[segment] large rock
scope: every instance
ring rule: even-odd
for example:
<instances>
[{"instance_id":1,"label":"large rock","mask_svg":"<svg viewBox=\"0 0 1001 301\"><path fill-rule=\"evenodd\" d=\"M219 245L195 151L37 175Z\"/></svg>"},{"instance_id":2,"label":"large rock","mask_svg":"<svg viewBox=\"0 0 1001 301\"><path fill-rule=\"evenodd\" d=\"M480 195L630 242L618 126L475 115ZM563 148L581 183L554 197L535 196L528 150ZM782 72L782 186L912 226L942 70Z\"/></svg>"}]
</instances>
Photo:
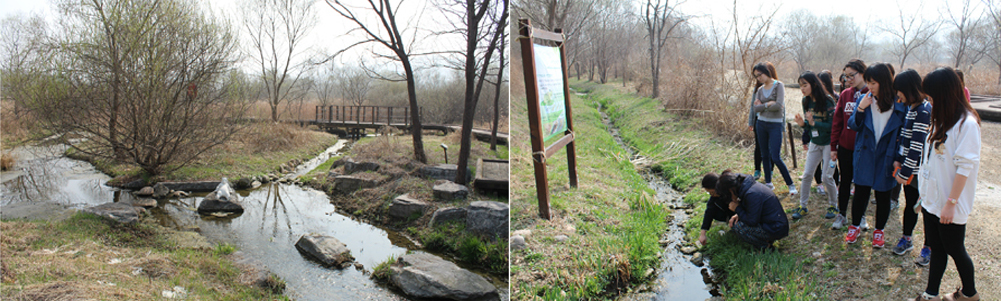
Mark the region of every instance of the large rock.
<instances>
[{"instance_id":1,"label":"large rock","mask_svg":"<svg viewBox=\"0 0 1001 301\"><path fill-rule=\"evenodd\" d=\"M448 208L440 208L434 212L429 223L432 227L439 224L451 221L458 221L465 222L466 218L467 212L466 208L446 207Z\"/></svg>"},{"instance_id":2,"label":"large rock","mask_svg":"<svg viewBox=\"0 0 1001 301\"><path fill-rule=\"evenodd\" d=\"M389 215L394 218L399 219L407 219L410 217L415 215L420 216L427 207L429 205L425 202L417 199L411 198L408 194L404 194L395 198L389 208Z\"/></svg>"},{"instance_id":3,"label":"large rock","mask_svg":"<svg viewBox=\"0 0 1001 301\"><path fill-rule=\"evenodd\" d=\"M379 184L375 181L365 179L353 176L336 176L335 179L335 190L344 193L349 193L359 189L375 187Z\"/></svg>"},{"instance_id":4,"label":"large rock","mask_svg":"<svg viewBox=\"0 0 1001 301\"><path fill-rule=\"evenodd\" d=\"M418 172L419 175L428 178L453 181L456 179L458 166L454 164L439 164L435 166L425 166L421 168ZM466 178L466 182L471 181L472 177L472 172L467 166Z\"/></svg>"},{"instance_id":5,"label":"large rock","mask_svg":"<svg viewBox=\"0 0 1001 301\"><path fill-rule=\"evenodd\" d=\"M433 186L433 195L436 200L445 201L462 200L466 199L469 194L469 190L466 186L458 184L448 180L441 180Z\"/></svg>"},{"instance_id":6,"label":"large rock","mask_svg":"<svg viewBox=\"0 0 1001 301\"><path fill-rule=\"evenodd\" d=\"M314 233L303 235L297 242L295 246L298 250L309 257L318 261L324 265L330 267L343 268L345 264L354 261L354 259L346 245L335 238Z\"/></svg>"},{"instance_id":7,"label":"large rock","mask_svg":"<svg viewBox=\"0 0 1001 301\"><path fill-rule=\"evenodd\" d=\"M136 207L128 203L120 202L113 203L107 203L87 208L82 211L100 216L122 223L134 223L138 221L140 216L146 210L140 207Z\"/></svg>"},{"instance_id":8,"label":"large rock","mask_svg":"<svg viewBox=\"0 0 1001 301\"><path fill-rule=\"evenodd\" d=\"M453 263L436 256L424 253L413 253L401 256L396 264L391 267L390 282L404 292L407 296L417 298L463 300L499 300L497 289L483 277L459 267Z\"/></svg>"},{"instance_id":9,"label":"large rock","mask_svg":"<svg viewBox=\"0 0 1001 301\"><path fill-rule=\"evenodd\" d=\"M379 163L371 162L355 162L349 159L344 163L344 170L346 174L351 174L356 172L373 171L377 171L380 167Z\"/></svg>"},{"instance_id":10,"label":"large rock","mask_svg":"<svg viewBox=\"0 0 1001 301\"><path fill-rule=\"evenodd\" d=\"M238 179L236 183L236 188L239 189L250 189L252 186L253 179L247 177L243 177L239 179Z\"/></svg>"},{"instance_id":11,"label":"large rock","mask_svg":"<svg viewBox=\"0 0 1001 301\"><path fill-rule=\"evenodd\" d=\"M165 198L170 194L171 190L171 189L166 186L165 184L161 183L157 183L157 184L153 186L153 198L159 199L164 198Z\"/></svg>"},{"instance_id":12,"label":"large rock","mask_svg":"<svg viewBox=\"0 0 1001 301\"><path fill-rule=\"evenodd\" d=\"M153 187L147 186L134 193L137 196L144 197L148 197L153 195L154 191Z\"/></svg>"},{"instance_id":13,"label":"large rock","mask_svg":"<svg viewBox=\"0 0 1001 301\"><path fill-rule=\"evenodd\" d=\"M131 205L139 207L155 207L157 206L157 202L155 199L147 198L138 198L131 201Z\"/></svg>"},{"instance_id":14,"label":"large rock","mask_svg":"<svg viewBox=\"0 0 1001 301\"><path fill-rule=\"evenodd\" d=\"M466 229L475 233L492 237L496 236L506 239L508 238L509 214L509 204L491 201L477 201L470 204L467 209L466 222Z\"/></svg>"},{"instance_id":15,"label":"large rock","mask_svg":"<svg viewBox=\"0 0 1001 301\"><path fill-rule=\"evenodd\" d=\"M223 179L216 188L216 190L208 194L201 202L198 207L198 212L201 214L210 214L216 212L222 212L241 213L245 210L238 201L239 197L230 185L227 179L223 177Z\"/></svg>"}]
</instances>

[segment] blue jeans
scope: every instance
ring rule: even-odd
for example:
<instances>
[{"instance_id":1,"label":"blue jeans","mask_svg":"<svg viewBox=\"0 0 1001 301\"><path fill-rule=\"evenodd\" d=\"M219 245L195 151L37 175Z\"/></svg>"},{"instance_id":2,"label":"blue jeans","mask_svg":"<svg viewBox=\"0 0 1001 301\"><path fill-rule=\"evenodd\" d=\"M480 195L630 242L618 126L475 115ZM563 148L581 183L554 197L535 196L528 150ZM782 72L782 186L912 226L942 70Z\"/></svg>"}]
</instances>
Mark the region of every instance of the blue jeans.
<instances>
[{"instance_id":1,"label":"blue jeans","mask_svg":"<svg viewBox=\"0 0 1001 301\"><path fill-rule=\"evenodd\" d=\"M765 183L771 183L773 166L777 166L788 187L793 187L793 182L788 170L782 159L780 154L782 142L783 123L769 122L758 120L755 127L755 131L757 135L758 143L761 147L762 157L764 165Z\"/></svg>"}]
</instances>

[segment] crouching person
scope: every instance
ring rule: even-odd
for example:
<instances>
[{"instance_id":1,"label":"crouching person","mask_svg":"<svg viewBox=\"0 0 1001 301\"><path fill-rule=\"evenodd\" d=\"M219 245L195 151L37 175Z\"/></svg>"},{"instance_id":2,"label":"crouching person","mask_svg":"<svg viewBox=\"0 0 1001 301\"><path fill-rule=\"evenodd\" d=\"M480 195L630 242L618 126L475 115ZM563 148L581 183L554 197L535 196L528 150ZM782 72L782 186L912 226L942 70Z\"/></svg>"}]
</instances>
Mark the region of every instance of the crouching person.
<instances>
[{"instance_id":1,"label":"crouching person","mask_svg":"<svg viewBox=\"0 0 1001 301\"><path fill-rule=\"evenodd\" d=\"M773 243L777 240L788 236L789 229L788 220L779 200L769 187L755 181L750 175L738 174L728 170L720 174L715 191L720 196L717 202L736 213L728 222L734 233L744 241L759 249L774 249Z\"/></svg>"},{"instance_id":2,"label":"crouching person","mask_svg":"<svg viewBox=\"0 0 1001 301\"><path fill-rule=\"evenodd\" d=\"M710 196L705 211L700 233L698 240L701 245L707 245L707 232L711 227L714 220L726 223L735 213L728 207L726 202L719 202L720 196L715 190L718 181L719 175L715 173L707 173L703 178L701 183L702 187Z\"/></svg>"}]
</instances>

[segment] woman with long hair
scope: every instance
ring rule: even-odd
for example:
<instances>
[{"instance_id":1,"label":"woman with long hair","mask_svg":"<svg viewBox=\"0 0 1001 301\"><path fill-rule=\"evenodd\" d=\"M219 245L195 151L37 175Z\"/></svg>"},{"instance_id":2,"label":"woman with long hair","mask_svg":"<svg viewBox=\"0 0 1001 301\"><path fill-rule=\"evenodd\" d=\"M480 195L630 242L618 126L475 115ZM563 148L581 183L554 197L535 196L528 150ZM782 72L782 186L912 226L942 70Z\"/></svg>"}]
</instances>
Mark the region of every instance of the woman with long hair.
<instances>
[{"instance_id":1,"label":"woman with long hair","mask_svg":"<svg viewBox=\"0 0 1001 301\"><path fill-rule=\"evenodd\" d=\"M797 114L795 120L810 136L810 142L805 163L805 170L803 175L800 199L800 206L794 210L792 215L793 219L799 219L808 212L806 205L809 196L814 173L818 165L822 166L823 184L830 192L827 196L829 202L828 215L833 218L837 209L837 192L833 177L833 170L830 166L830 140L831 122L835 107L834 101L818 77L812 72L806 71L797 80L804 95L802 102L805 117Z\"/></svg>"},{"instance_id":2,"label":"woman with long hair","mask_svg":"<svg viewBox=\"0 0 1001 301\"><path fill-rule=\"evenodd\" d=\"M838 205L839 213L832 224L832 229L838 230L850 222L847 219L847 211L850 205L849 201L853 193L852 189L854 174L854 155L856 136L856 132L848 126L847 122L854 112L857 99L870 91L863 79L864 73L867 68L864 62L858 59L852 59L843 67L843 77L847 88L843 86L835 112L831 134L831 159L836 160L840 171L840 179L838 187ZM859 228L864 231L868 229L868 224L863 215Z\"/></svg>"},{"instance_id":3,"label":"woman with long hair","mask_svg":"<svg viewBox=\"0 0 1001 301\"><path fill-rule=\"evenodd\" d=\"M855 112L848 120L848 126L857 132L854 154L854 180L856 191L853 201L852 216L852 223L845 237L846 243L855 243L860 233L861 218L865 213L870 193L875 190L876 207L876 223L872 243L874 248L882 248L884 244L884 229L891 211L890 204L891 191L897 183L892 175L894 158L896 158L899 148L899 131L903 124L907 109L903 104L895 102L896 94L892 84L894 73L893 67L887 63L877 63L866 68L864 78L871 92L859 99Z\"/></svg>"},{"instance_id":4,"label":"woman with long hair","mask_svg":"<svg viewBox=\"0 0 1001 301\"><path fill-rule=\"evenodd\" d=\"M925 100L924 94L921 88L921 77L915 70L909 69L895 76L893 85L899 99L908 109L900 135L901 147L901 153L894 163L896 170L894 175L898 184L902 185L906 201L903 213L903 223L902 236L893 250L895 254L902 255L913 248L911 237L916 224L919 210L916 206L919 197L918 182L915 178L919 171L924 142L927 137L931 113L931 104ZM930 259L930 248L925 244L922 249L917 264L927 266Z\"/></svg>"},{"instance_id":5,"label":"woman with long hair","mask_svg":"<svg viewBox=\"0 0 1001 301\"><path fill-rule=\"evenodd\" d=\"M733 173L730 169L720 173L715 189L718 196L716 205L721 208L726 208L736 213L729 219L728 224L736 235L744 241L758 249L774 249L773 243L777 240L788 236L789 228L788 220L779 200L772 190L764 185L755 181L751 176Z\"/></svg>"},{"instance_id":6,"label":"woman with long hair","mask_svg":"<svg viewBox=\"0 0 1001 301\"><path fill-rule=\"evenodd\" d=\"M754 111L753 105L754 107L755 96L759 90L764 84L760 81L756 81L754 91L752 94L751 102L749 111L748 124L749 125L748 129L754 133L754 141L755 145L754 154L754 171L753 178L756 180L761 177L762 159L761 147L758 138L757 131L755 131L755 126L760 113ZM770 75L771 78L777 80L777 75L775 67L769 62L764 62L765 67Z\"/></svg>"},{"instance_id":7,"label":"woman with long hair","mask_svg":"<svg viewBox=\"0 0 1001 301\"><path fill-rule=\"evenodd\" d=\"M962 288L951 294L944 296L944 300L980 300L975 284L975 267L965 248L965 226L972 211L980 162L981 140L980 119L978 114L965 99L962 83L953 69L946 67L937 69L926 75L922 87L932 104L930 136L924 145L922 156L923 160L919 176L919 188L926 241L932 250L927 289L916 300L937 300L942 277L947 266L948 257L952 257L962 283Z\"/></svg>"},{"instance_id":8,"label":"woman with long hair","mask_svg":"<svg viewBox=\"0 0 1001 301\"><path fill-rule=\"evenodd\" d=\"M777 166L789 189L790 195L796 195L797 191L788 170L781 157L782 134L785 121L784 112L785 91L783 83L774 78L778 76L765 64L772 65L767 62L755 64L752 70L753 76L761 85L754 93L753 111L757 114L757 120L754 127L761 150L763 162L765 181L765 185L774 190L774 186L771 182L773 167Z\"/></svg>"}]
</instances>

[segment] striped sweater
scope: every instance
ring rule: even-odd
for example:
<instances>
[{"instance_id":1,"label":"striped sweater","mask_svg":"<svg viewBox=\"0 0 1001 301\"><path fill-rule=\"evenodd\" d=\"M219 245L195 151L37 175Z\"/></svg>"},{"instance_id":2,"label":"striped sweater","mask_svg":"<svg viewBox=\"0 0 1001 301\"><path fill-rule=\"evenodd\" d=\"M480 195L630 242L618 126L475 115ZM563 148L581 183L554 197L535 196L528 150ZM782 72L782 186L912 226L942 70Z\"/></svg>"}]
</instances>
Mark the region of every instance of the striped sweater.
<instances>
[{"instance_id":1,"label":"striped sweater","mask_svg":"<svg viewBox=\"0 0 1001 301\"><path fill-rule=\"evenodd\" d=\"M901 143L897 161L902 162L900 170L896 175L906 179L912 175L916 174L919 169L923 147L929 131L930 123L931 105L928 101L924 101L913 108L909 107L905 119L904 125L900 134Z\"/></svg>"}]
</instances>

